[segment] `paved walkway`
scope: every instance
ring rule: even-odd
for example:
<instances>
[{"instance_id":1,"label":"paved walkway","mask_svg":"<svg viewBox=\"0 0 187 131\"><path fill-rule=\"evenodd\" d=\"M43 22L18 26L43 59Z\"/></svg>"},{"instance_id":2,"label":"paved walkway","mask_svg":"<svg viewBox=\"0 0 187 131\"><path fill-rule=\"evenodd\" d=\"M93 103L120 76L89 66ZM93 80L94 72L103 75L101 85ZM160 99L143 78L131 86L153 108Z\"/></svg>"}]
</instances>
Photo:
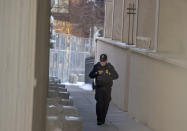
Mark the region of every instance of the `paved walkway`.
<instances>
[{"instance_id":1,"label":"paved walkway","mask_svg":"<svg viewBox=\"0 0 187 131\"><path fill-rule=\"evenodd\" d=\"M79 110L79 114L83 119L83 131L152 131L140 123L138 123L130 117L129 116L127 112L120 111L120 110L116 108L113 104L110 105L108 113L106 120L106 124L105 124L101 126L97 126L96 122L95 105L94 95L94 91L86 91L77 87L78 86L67 86L68 90L73 98L74 102L74 104Z\"/></svg>"}]
</instances>

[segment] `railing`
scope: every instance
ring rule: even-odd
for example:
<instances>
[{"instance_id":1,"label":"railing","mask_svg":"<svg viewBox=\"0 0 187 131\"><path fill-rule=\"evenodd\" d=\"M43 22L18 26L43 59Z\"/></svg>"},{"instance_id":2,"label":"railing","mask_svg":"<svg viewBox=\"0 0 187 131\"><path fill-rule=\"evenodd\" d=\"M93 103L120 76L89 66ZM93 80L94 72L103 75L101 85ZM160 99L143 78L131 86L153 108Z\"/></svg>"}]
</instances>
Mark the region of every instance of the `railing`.
<instances>
[{"instance_id":1,"label":"railing","mask_svg":"<svg viewBox=\"0 0 187 131\"><path fill-rule=\"evenodd\" d=\"M63 34L57 34L56 37L56 42L54 45L54 49L50 49L50 58L49 75L58 77L63 82L67 82L71 81L69 80L71 75L77 76L80 81L84 81L83 78L84 78L85 70L85 59L90 56L91 44L90 39L86 38L79 38L71 35Z\"/></svg>"}]
</instances>

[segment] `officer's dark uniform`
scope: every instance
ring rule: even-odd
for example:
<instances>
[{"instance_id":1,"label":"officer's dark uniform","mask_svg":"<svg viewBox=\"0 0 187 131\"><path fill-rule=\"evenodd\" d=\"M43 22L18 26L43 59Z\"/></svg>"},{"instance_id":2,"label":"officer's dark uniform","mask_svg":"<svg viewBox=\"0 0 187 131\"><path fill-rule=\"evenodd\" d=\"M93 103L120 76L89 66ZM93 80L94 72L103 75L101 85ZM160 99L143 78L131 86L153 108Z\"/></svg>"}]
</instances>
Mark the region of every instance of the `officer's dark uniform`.
<instances>
[{"instance_id":1,"label":"officer's dark uniform","mask_svg":"<svg viewBox=\"0 0 187 131\"><path fill-rule=\"evenodd\" d=\"M118 77L118 75L113 66L109 63L108 62L105 66L101 66L100 62L96 63L98 64L95 64L92 70L89 75L91 79L92 78L95 78L96 86L95 90L96 88L95 98L97 102L96 105L96 109L97 119L98 125L104 124L110 101L111 101L111 88L113 84L113 80L117 79ZM103 57L105 61L106 59L107 61L107 56L104 54L103 53L100 58L101 61ZM104 55L104 57L102 56Z\"/></svg>"}]
</instances>

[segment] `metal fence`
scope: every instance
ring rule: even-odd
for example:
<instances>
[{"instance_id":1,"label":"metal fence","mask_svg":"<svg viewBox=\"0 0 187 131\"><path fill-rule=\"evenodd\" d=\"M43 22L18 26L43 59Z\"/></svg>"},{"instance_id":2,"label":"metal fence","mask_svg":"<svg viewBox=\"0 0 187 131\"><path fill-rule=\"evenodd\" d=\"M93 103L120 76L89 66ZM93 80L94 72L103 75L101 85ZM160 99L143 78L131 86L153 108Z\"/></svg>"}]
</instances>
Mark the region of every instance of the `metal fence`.
<instances>
[{"instance_id":1,"label":"metal fence","mask_svg":"<svg viewBox=\"0 0 187 131\"><path fill-rule=\"evenodd\" d=\"M50 76L54 76L59 78L63 82L69 82L71 76L77 76L78 80L80 81L84 81L85 67L85 59L90 56L91 44L90 39L86 38L79 38L71 35L63 34L56 34L56 42L53 49L50 49L50 57L49 74Z\"/></svg>"}]
</instances>

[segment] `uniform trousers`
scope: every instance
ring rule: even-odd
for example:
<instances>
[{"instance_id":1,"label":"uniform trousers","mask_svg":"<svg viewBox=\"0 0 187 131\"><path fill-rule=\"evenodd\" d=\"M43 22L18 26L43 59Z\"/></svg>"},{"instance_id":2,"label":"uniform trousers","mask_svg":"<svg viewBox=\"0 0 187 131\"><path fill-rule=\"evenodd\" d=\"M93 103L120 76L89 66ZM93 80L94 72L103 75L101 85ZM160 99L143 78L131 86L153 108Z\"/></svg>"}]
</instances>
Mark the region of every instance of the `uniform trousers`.
<instances>
[{"instance_id":1,"label":"uniform trousers","mask_svg":"<svg viewBox=\"0 0 187 131\"><path fill-rule=\"evenodd\" d=\"M111 87L96 87L95 100L96 98L96 108L97 122L101 122L104 123L105 121L108 110L109 105L111 100Z\"/></svg>"}]
</instances>

